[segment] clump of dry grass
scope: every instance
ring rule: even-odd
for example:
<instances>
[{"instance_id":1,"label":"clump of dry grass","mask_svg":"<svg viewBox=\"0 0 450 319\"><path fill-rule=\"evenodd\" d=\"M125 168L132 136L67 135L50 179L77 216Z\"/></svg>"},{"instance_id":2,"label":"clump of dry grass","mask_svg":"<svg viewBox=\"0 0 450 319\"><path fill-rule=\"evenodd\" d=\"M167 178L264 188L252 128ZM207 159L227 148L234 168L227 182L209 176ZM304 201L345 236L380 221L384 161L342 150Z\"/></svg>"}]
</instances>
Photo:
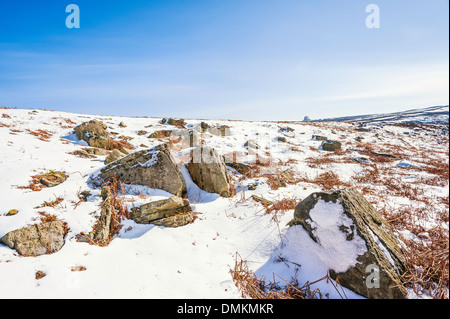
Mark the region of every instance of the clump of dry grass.
<instances>
[{"instance_id":1,"label":"clump of dry grass","mask_svg":"<svg viewBox=\"0 0 450 319\"><path fill-rule=\"evenodd\" d=\"M404 284L413 289L416 293L421 294L425 292L434 298L441 299L449 299L449 235L448 231L439 226L431 229L426 232L426 237L419 240L402 238L406 246L406 260L407 270L403 277Z\"/></svg>"},{"instance_id":2,"label":"clump of dry grass","mask_svg":"<svg viewBox=\"0 0 450 319\"><path fill-rule=\"evenodd\" d=\"M379 211L396 230L409 232L414 236L411 238L400 235L400 238L404 245L403 252L404 250L406 261L406 270L402 277L402 281L405 286L412 289L418 295L426 293L434 298L443 299L448 299L449 283L449 230L439 225L428 230L427 223L432 220L433 213L439 219L448 220L448 209L436 214L436 209L429 205L424 205L420 206L416 205L404 206L400 208L395 208L386 203Z\"/></svg>"},{"instance_id":3,"label":"clump of dry grass","mask_svg":"<svg viewBox=\"0 0 450 319\"><path fill-rule=\"evenodd\" d=\"M235 284L239 291L240 291L243 298L262 299L305 299L305 293L298 288L298 282L294 281L283 290L277 289L277 291L273 288L280 288L273 285L267 286L263 280L258 279L255 273L249 269L247 262L242 259L238 253L236 253L236 257L234 269L230 269L230 273Z\"/></svg>"},{"instance_id":4,"label":"clump of dry grass","mask_svg":"<svg viewBox=\"0 0 450 319\"><path fill-rule=\"evenodd\" d=\"M55 215L46 213L47 212L38 212L39 216L40 214L40 219L41 223L45 223L55 221L57 220L57 217Z\"/></svg>"},{"instance_id":5,"label":"clump of dry grass","mask_svg":"<svg viewBox=\"0 0 450 319\"><path fill-rule=\"evenodd\" d=\"M54 207L59 204L64 200L62 197L56 197L56 199L52 201L45 201L39 206L34 207L35 209L37 208L50 207Z\"/></svg>"},{"instance_id":6,"label":"clump of dry grass","mask_svg":"<svg viewBox=\"0 0 450 319\"><path fill-rule=\"evenodd\" d=\"M102 192L101 196L103 197L102 209L105 208L104 205L109 205L111 212L108 235L108 237L101 240L98 240L84 233L80 233L78 238L88 242L91 244L101 246L107 246L113 239L116 234L118 234L123 225L121 224L122 220L130 218L130 214L121 196L126 192L126 188L124 187L124 183L115 177L114 176L101 184ZM101 216L93 227L93 233L97 233L104 226L103 221ZM106 189L110 190L111 195L108 196Z\"/></svg>"},{"instance_id":7,"label":"clump of dry grass","mask_svg":"<svg viewBox=\"0 0 450 319\"><path fill-rule=\"evenodd\" d=\"M91 147L96 147L104 149L111 151L115 149L119 150L123 148L128 149L135 149L135 147L127 141L125 140L116 140L110 137L105 145L101 142L98 143L98 145L94 142L93 141Z\"/></svg>"},{"instance_id":8,"label":"clump of dry grass","mask_svg":"<svg viewBox=\"0 0 450 319\"><path fill-rule=\"evenodd\" d=\"M253 271L249 267L246 261L242 259L240 255L236 252L235 266L230 271L233 281L240 292L243 298L260 299L322 299L324 296L318 288L313 289L312 286L321 281L325 281L331 284L337 292L343 299L347 297L342 287L339 282L334 283L328 274L321 278L312 282L308 281L301 286L298 280L298 275L296 271L294 275L289 281L273 272L273 280L267 283L264 279L259 279ZM277 262L287 262L281 256ZM301 267L297 263L296 267Z\"/></svg>"},{"instance_id":9,"label":"clump of dry grass","mask_svg":"<svg viewBox=\"0 0 450 319\"><path fill-rule=\"evenodd\" d=\"M46 130L39 129L35 131L34 131L27 129L26 130L27 133L37 137L39 140L47 142L50 142L50 139L53 135L54 134Z\"/></svg>"},{"instance_id":10,"label":"clump of dry grass","mask_svg":"<svg viewBox=\"0 0 450 319\"><path fill-rule=\"evenodd\" d=\"M295 197L291 198L285 198L275 201L274 201L269 205L264 205L267 214L272 214L276 216L279 213L284 213L295 208L300 201L296 198Z\"/></svg>"},{"instance_id":11,"label":"clump of dry grass","mask_svg":"<svg viewBox=\"0 0 450 319\"><path fill-rule=\"evenodd\" d=\"M80 266L78 265L76 266L72 266L71 269L72 272L83 271L87 270L88 269L84 266Z\"/></svg>"}]
</instances>

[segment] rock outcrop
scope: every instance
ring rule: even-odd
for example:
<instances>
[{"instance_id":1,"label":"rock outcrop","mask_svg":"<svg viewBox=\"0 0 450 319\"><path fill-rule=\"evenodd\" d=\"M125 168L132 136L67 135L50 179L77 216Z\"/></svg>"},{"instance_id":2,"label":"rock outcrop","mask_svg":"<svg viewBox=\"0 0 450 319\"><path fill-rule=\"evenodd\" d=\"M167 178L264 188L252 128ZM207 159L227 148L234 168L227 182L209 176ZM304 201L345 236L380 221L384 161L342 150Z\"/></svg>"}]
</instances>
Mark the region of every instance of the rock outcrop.
<instances>
[{"instance_id":1,"label":"rock outcrop","mask_svg":"<svg viewBox=\"0 0 450 319\"><path fill-rule=\"evenodd\" d=\"M110 140L110 135L106 130L107 126L103 122L95 120L90 120L92 121L82 123L74 128L74 131L79 139L83 140L87 142L89 146L94 147L105 149L109 148Z\"/></svg>"},{"instance_id":2,"label":"rock outcrop","mask_svg":"<svg viewBox=\"0 0 450 319\"><path fill-rule=\"evenodd\" d=\"M164 190L177 196L182 196L186 191L186 185L180 169L180 165L176 163L167 144L162 144L153 148L132 153L107 165L101 170L100 177L105 180L115 177L125 183L143 185L158 189Z\"/></svg>"},{"instance_id":3,"label":"rock outcrop","mask_svg":"<svg viewBox=\"0 0 450 319\"><path fill-rule=\"evenodd\" d=\"M103 186L102 189L101 194L103 201L101 205L101 211L97 221L92 231L87 234L83 233L77 234L76 237L77 241L82 242L86 242L100 246L104 246L108 244L112 238L113 234L113 220L115 211L112 202L112 195L111 190L109 186Z\"/></svg>"},{"instance_id":4,"label":"rock outcrop","mask_svg":"<svg viewBox=\"0 0 450 319\"><path fill-rule=\"evenodd\" d=\"M338 227L338 231L342 232L348 242L362 239L365 244L365 252L358 256L356 264L346 271L329 270L332 279L338 278L343 287L347 288L367 298L392 299L406 298L406 293L400 281L400 277L405 270L405 258L392 228L365 198L354 187L336 191L313 193L297 205L294 214L294 218L289 225L301 225L310 235L313 240L321 244L321 240L317 230L320 225L319 217L312 216L311 212L318 203L322 201L326 203L332 202L342 206L342 211L350 222L346 225L343 221L340 226L330 224L329 219L322 211L322 229L329 227ZM345 258L335 251L330 251L338 264L340 258ZM380 272L373 274L375 270Z\"/></svg>"},{"instance_id":5,"label":"rock outcrop","mask_svg":"<svg viewBox=\"0 0 450 319\"><path fill-rule=\"evenodd\" d=\"M64 239L66 231L63 221L51 221L30 226L15 230L8 233L2 237L1 242L11 248L16 250L21 256L37 256L54 253L60 250L64 244Z\"/></svg>"},{"instance_id":6,"label":"rock outcrop","mask_svg":"<svg viewBox=\"0 0 450 319\"><path fill-rule=\"evenodd\" d=\"M230 182L230 178L222 155L221 157L212 147L196 147L193 152L193 156L191 160L187 165L188 170L194 182L202 189L211 193L217 193L224 197L231 197Z\"/></svg>"}]
</instances>

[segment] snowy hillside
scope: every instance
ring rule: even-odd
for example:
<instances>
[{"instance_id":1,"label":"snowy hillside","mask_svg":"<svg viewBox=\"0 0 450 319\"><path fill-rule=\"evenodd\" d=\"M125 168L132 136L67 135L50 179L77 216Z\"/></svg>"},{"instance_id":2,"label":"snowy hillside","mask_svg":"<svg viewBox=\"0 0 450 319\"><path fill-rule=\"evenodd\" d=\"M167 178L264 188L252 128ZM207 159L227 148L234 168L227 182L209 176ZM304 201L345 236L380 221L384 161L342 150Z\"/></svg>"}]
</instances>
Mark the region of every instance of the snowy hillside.
<instances>
[{"instance_id":1,"label":"snowy hillside","mask_svg":"<svg viewBox=\"0 0 450 319\"><path fill-rule=\"evenodd\" d=\"M320 121L329 121L350 122L373 123L404 123L427 124L444 124L448 125L449 121L449 105L445 106L434 106L425 108L415 109L399 112L383 114L375 114L354 116L350 116L317 120Z\"/></svg>"},{"instance_id":2,"label":"snowy hillside","mask_svg":"<svg viewBox=\"0 0 450 319\"><path fill-rule=\"evenodd\" d=\"M296 278L298 288L316 281L309 289L318 292L312 297L333 298L363 298L331 280L322 280L332 266L344 270L356 263L356 259L365 249L362 243L335 236L323 235L320 246L301 226L288 227L296 205L314 192L354 186L391 225L407 254L407 274L404 282L409 298L448 297L448 190L449 141L441 126L387 124L362 127L357 124L336 122L290 123L227 121L205 121L210 126L226 125L231 134L202 134L203 143L213 148L221 155L236 157L250 169L244 173L228 165L233 193L229 198L204 191L194 182L186 166L191 148L175 139L170 143L173 155L180 164L187 191L185 195L197 217L192 223L178 228L138 223L128 218L121 220L121 228L108 245L100 246L77 240L77 234L92 232L102 207L102 190L93 180L104 166L107 155L86 154L80 151L87 147L86 141L80 140L74 132L76 126L93 119L102 121L116 141L125 141L135 148L131 152L150 149L169 140L165 137L149 138L152 133L176 126L160 123L161 118L95 116L52 111L0 108L0 239L11 231L38 223L49 216L66 223L67 231L64 244L58 252L25 258L6 245L0 243L0 298L222 298L227 299L247 297L238 286L231 272L243 264L268 286L281 288ZM171 197L167 191L140 185L125 185L119 197L127 212L146 203ZM336 226L347 223L338 206L316 205L315 210L318 235L321 223L332 223L322 216L324 210L332 212ZM64 172L68 179L54 187L39 187L33 178L49 172ZM342 148L327 152L320 136L331 141L339 141ZM186 119L185 129L200 132L201 120ZM347 258L336 266L333 251L343 251ZM273 202L271 206L264 206L258 198ZM441 266L447 264L447 273L438 272ZM267 162L254 161L258 154ZM422 270L419 276L410 269ZM424 114L411 113L415 118ZM427 247L433 247L433 257Z\"/></svg>"}]
</instances>

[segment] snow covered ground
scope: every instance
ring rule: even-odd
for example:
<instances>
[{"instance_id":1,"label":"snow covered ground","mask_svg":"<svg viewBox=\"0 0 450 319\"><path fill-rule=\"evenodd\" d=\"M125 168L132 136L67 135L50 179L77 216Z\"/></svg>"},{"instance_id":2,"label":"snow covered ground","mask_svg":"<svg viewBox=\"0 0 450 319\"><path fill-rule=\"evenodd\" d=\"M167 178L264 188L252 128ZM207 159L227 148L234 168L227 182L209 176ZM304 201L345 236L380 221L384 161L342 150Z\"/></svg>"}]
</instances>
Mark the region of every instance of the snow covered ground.
<instances>
[{"instance_id":1,"label":"snow covered ground","mask_svg":"<svg viewBox=\"0 0 450 319\"><path fill-rule=\"evenodd\" d=\"M399 112L383 114L375 114L355 116L351 116L327 119L322 120L324 121L347 121L369 123L383 122L384 123L407 123L448 124L449 122L449 105L445 106L437 106L415 109Z\"/></svg>"},{"instance_id":2,"label":"snow covered ground","mask_svg":"<svg viewBox=\"0 0 450 319\"><path fill-rule=\"evenodd\" d=\"M169 126L158 124L160 118L113 117L27 109L0 109L0 238L10 231L39 222L42 211L67 223L69 229L64 246L57 253L35 257L21 257L14 250L0 244L0 298L242 298L230 275L238 254L260 278L272 279L274 273L288 280L297 273L299 282L312 282L326 275L330 261L326 250L321 250L300 225L290 228L285 225L293 218L293 209L275 216L266 212L261 204L251 199L252 194L273 201L289 198L303 199L315 191L352 185L361 190L369 201L385 213L394 212L405 207L420 207L432 203L437 217L417 221L423 229L423 238L427 238L426 231L438 226L448 231L448 179L427 168L433 158L448 168L448 135L443 134L440 127L412 127L397 125L373 125L366 131L358 131L354 125L347 123L292 123L221 121L205 121L211 124L223 124L231 127L231 136L211 136L205 139L207 145L214 147L221 154L239 153L244 161L255 157L244 145L249 139L257 140L265 156L271 160L271 165L261 167L261 173L248 178L229 168L237 194L230 199L204 192L196 186L184 165L181 170L188 187L188 197L195 212L200 213L194 223L178 228L138 224L131 220L124 220L120 232L106 248L75 241L75 234L91 231L100 210L100 190L89 185L89 178L104 166L105 156L82 158L68 153L84 148L85 142L77 139L72 127L92 119L102 120L108 127L108 131L133 138L128 141L139 150L161 144L162 140L146 138L150 133ZM123 198L130 209L143 203L169 197L167 192L142 186L130 186ZM35 191L19 187L29 185L31 176L51 170L68 172L68 179L56 187ZM322 135L342 142L342 150L336 154L319 150L321 142L312 139L312 135ZM286 187L273 187L269 179L281 171L287 171L296 178L296 183L287 183ZM332 284L321 280L313 287L329 298L342 298ZM416 198L404 196L389 189L398 181L400 189L415 184ZM382 171L378 177L389 179L390 185L367 179L375 166ZM398 226L397 231L407 238L417 238L416 233ZM187 150L174 147L174 155L183 161ZM43 202L63 198L55 207L42 207ZM87 189L91 194L86 202L80 202L79 194ZM188 128L199 124L200 120L186 120ZM354 256L342 262L342 268L348 267ZM360 298L355 294L345 289L347 298ZM35 279L38 270L46 274L42 279ZM11 209L19 211L13 216L6 216ZM286 137L286 142L277 141L277 137ZM139 130L146 130L148 134L138 135ZM387 161L375 163L377 157ZM283 130L288 125L294 132ZM395 154L394 159L383 153ZM328 245L340 245L338 240ZM121 121L127 127L119 127ZM337 210L335 218L341 218ZM412 292L409 297L418 297ZM320 206L316 213L320 217Z\"/></svg>"}]
</instances>

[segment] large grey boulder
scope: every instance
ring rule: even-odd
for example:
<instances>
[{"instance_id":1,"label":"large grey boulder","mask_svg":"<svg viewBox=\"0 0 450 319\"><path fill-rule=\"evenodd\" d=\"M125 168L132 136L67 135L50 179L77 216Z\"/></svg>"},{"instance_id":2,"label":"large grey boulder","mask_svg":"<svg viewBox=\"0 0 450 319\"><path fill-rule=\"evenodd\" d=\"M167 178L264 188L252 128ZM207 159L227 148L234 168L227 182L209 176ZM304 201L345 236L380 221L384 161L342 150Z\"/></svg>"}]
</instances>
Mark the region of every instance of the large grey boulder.
<instances>
[{"instance_id":1,"label":"large grey boulder","mask_svg":"<svg viewBox=\"0 0 450 319\"><path fill-rule=\"evenodd\" d=\"M60 250L64 244L64 237L66 233L66 230L63 222L57 220L34 225L15 230L8 233L2 237L1 242L11 248L16 250L21 256L37 256L54 253Z\"/></svg>"},{"instance_id":2,"label":"large grey boulder","mask_svg":"<svg viewBox=\"0 0 450 319\"><path fill-rule=\"evenodd\" d=\"M180 213L184 213L188 212L192 210L188 200L177 196L173 196L169 198L151 202L131 209L130 218L139 223L147 224L160 219L169 217Z\"/></svg>"},{"instance_id":3,"label":"large grey boulder","mask_svg":"<svg viewBox=\"0 0 450 319\"><path fill-rule=\"evenodd\" d=\"M182 196L186 191L186 185L180 169L180 165L176 163L167 144L161 144L153 148L132 153L107 165L101 170L100 177L105 180L115 177L125 183L130 184L146 185L152 188L161 189L178 196Z\"/></svg>"},{"instance_id":4,"label":"large grey boulder","mask_svg":"<svg viewBox=\"0 0 450 319\"><path fill-rule=\"evenodd\" d=\"M50 172L43 175L41 177L39 181L42 184L48 187L54 187L64 182L68 177L65 172L60 172L50 171Z\"/></svg>"},{"instance_id":5,"label":"large grey boulder","mask_svg":"<svg viewBox=\"0 0 450 319\"><path fill-rule=\"evenodd\" d=\"M345 236L347 242L357 242L365 244L365 252L360 254L356 259L356 264L345 271L332 269L328 270L333 279L338 278L341 285L367 298L388 299L397 299L406 298L406 293L400 279L405 270L405 258L392 228L367 200L355 188L346 188L346 189L328 192L321 192L313 193L297 205L294 212L294 218L288 225L302 225L313 240L321 244L321 239L340 232ZM311 213L318 202L335 203L341 206L342 211L347 217L342 218L341 226L329 222L333 218L331 210L327 211L328 219L322 210L322 217ZM341 252L334 250L329 252L336 260L337 265L345 256L341 255L351 252ZM328 233L326 227L330 228ZM338 227L332 230L331 227ZM318 228L321 232L319 235Z\"/></svg>"},{"instance_id":6,"label":"large grey boulder","mask_svg":"<svg viewBox=\"0 0 450 319\"><path fill-rule=\"evenodd\" d=\"M230 183L230 179L224 160L223 156L219 155L212 147L196 147L193 152L193 157L187 165L187 168L194 182L202 189L211 193L217 193L224 197L231 197Z\"/></svg>"}]
</instances>

